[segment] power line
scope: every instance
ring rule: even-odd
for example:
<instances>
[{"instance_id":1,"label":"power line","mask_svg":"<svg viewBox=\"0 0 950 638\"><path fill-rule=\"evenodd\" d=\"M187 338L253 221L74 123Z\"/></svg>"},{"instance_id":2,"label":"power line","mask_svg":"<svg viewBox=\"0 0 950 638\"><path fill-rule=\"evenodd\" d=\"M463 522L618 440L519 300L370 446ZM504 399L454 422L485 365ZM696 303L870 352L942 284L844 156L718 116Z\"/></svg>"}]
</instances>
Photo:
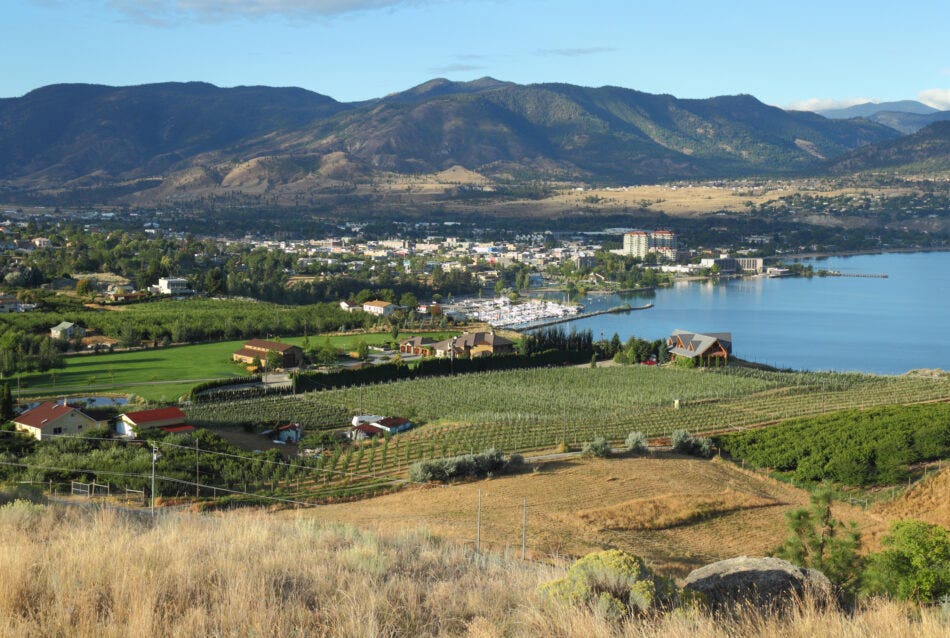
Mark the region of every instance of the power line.
<instances>
[{"instance_id":1,"label":"power line","mask_svg":"<svg viewBox=\"0 0 950 638\"><path fill-rule=\"evenodd\" d=\"M197 448L198 453L227 457L249 462L266 464L300 470L306 470L347 477L378 480L386 477L373 474L334 470L306 465L301 465L261 458L211 450L201 448ZM89 437L81 435L57 434L48 434L43 436L56 439L75 439L87 441L122 443L132 445L143 448L150 444L148 440L140 439L106 438L102 437ZM177 448L194 452L196 447L178 445L163 441L154 441L156 445ZM390 478L388 482L397 483L410 483L407 479ZM16 432L0 431L0 434L17 435L22 433Z\"/></svg>"}]
</instances>

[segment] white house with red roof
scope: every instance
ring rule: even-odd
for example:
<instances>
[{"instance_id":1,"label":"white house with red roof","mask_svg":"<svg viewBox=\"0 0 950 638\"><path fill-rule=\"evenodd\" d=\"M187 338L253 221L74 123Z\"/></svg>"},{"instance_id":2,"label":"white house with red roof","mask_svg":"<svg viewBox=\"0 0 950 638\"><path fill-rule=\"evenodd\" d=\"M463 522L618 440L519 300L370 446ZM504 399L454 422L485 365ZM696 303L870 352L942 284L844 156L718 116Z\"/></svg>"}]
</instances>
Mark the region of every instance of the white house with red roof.
<instances>
[{"instance_id":1,"label":"white house with red roof","mask_svg":"<svg viewBox=\"0 0 950 638\"><path fill-rule=\"evenodd\" d=\"M165 432L175 433L191 431L195 428L187 424L185 413L176 406L142 411L132 412L122 414L116 426L116 433L127 436L135 436L144 429L157 428Z\"/></svg>"},{"instance_id":2,"label":"white house with red roof","mask_svg":"<svg viewBox=\"0 0 950 638\"><path fill-rule=\"evenodd\" d=\"M96 420L64 402L45 402L27 411L12 419L17 431L26 432L38 440L61 435L78 435L97 426Z\"/></svg>"},{"instance_id":3,"label":"white house with red roof","mask_svg":"<svg viewBox=\"0 0 950 638\"><path fill-rule=\"evenodd\" d=\"M352 440L361 440L387 434L395 434L410 429L413 425L410 420L402 417L376 417L371 421L361 420L365 417L354 417L353 422L353 426L346 435Z\"/></svg>"}]
</instances>

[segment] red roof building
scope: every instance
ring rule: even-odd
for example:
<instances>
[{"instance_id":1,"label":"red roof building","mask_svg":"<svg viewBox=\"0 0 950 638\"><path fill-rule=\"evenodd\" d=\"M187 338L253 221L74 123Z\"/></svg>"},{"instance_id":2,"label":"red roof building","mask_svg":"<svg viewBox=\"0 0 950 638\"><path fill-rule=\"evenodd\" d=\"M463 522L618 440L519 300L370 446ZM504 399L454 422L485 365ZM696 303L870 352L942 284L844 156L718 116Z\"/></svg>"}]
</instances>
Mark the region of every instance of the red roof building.
<instances>
[{"instance_id":1,"label":"red roof building","mask_svg":"<svg viewBox=\"0 0 950 638\"><path fill-rule=\"evenodd\" d=\"M169 407L156 409L132 412L122 414L116 428L118 433L129 436L133 436L143 429L158 428L164 431L173 431L177 432L193 430L194 428L185 424L186 417L183 411L176 407ZM188 430L181 430L182 426L188 428Z\"/></svg>"},{"instance_id":2,"label":"red roof building","mask_svg":"<svg viewBox=\"0 0 950 638\"><path fill-rule=\"evenodd\" d=\"M42 441L44 437L68 435L79 435L85 430L94 429L97 425L97 421L74 407L58 402L45 402L12 419L17 430L28 433L36 439Z\"/></svg>"}]
</instances>

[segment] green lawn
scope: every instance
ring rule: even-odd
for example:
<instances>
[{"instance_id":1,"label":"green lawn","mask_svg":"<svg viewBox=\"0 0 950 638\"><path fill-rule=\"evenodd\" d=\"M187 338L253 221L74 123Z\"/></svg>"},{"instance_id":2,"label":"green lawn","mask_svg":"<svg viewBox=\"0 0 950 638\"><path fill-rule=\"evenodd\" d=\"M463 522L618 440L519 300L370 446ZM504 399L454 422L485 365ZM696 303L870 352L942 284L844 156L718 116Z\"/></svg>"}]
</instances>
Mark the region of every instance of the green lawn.
<instances>
[{"instance_id":1,"label":"green lawn","mask_svg":"<svg viewBox=\"0 0 950 638\"><path fill-rule=\"evenodd\" d=\"M134 394L152 401L173 401L190 390L199 380L247 375L243 367L231 361L231 354L246 342L242 340L126 352L71 356L66 358L66 367L43 373L28 373L21 376L19 386L21 396L54 396L60 394ZM345 351L353 351L361 338L371 346L391 341L390 333L330 336L331 345ZM407 332L399 335L401 339L422 334L441 340L458 333ZM301 345L303 336L283 338L282 342ZM310 337L312 346L322 345L325 336ZM151 385L131 385L144 383Z\"/></svg>"}]
</instances>

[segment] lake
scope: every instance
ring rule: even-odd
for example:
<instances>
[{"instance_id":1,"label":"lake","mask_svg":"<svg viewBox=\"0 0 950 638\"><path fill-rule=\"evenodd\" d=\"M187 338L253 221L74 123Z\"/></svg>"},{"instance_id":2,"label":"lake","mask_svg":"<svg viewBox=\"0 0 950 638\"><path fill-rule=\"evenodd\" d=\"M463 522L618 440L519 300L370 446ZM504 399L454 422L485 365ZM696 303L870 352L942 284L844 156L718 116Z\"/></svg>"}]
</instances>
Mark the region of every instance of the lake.
<instances>
[{"instance_id":1,"label":"lake","mask_svg":"<svg viewBox=\"0 0 950 638\"><path fill-rule=\"evenodd\" d=\"M802 260L819 268L847 273L887 273L888 279L839 277L730 279L720 282L684 282L652 293L629 295L593 295L579 299L587 311L608 308L627 303L634 306L653 301L654 308L617 315L603 315L564 324L564 328L590 329L595 339L610 338L616 331L623 340L632 335L650 340L667 337L675 327L698 332L732 332L735 356L783 368L850 371L896 374L917 368L950 368L950 252L900 253Z\"/></svg>"}]
</instances>

